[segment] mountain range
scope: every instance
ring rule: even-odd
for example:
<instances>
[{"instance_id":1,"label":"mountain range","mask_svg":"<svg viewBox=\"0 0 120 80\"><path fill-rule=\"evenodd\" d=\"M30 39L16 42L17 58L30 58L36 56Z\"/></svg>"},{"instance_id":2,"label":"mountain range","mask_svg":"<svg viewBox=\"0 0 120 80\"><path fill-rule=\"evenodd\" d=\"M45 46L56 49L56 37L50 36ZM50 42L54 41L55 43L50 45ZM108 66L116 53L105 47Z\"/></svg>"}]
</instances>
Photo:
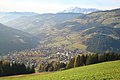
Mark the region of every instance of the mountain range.
<instances>
[{"instance_id":1,"label":"mountain range","mask_svg":"<svg viewBox=\"0 0 120 80\"><path fill-rule=\"evenodd\" d=\"M109 10L101 11L97 10L97 12L88 13L82 14L84 13L70 13L72 12L63 13L65 12L53 14L38 14L31 16L22 16L15 19L9 21L4 24L7 26L12 27L12 29L15 28L14 30L19 29L18 31L21 33L25 33L30 34L37 38L40 43L41 44L37 44L37 47L39 45L44 45L50 47L54 47L59 46L57 47L63 46L67 49L76 49L78 48L82 50L95 53L99 53L112 52L119 53L120 51L120 9L112 9L114 10ZM17 39L15 38L17 37L12 37L13 40ZM31 38L29 37L22 37L25 38ZM28 44L34 43L30 41L30 43ZM2 34L0 37L6 33ZM28 41L33 39L34 38L28 40ZM4 42L8 42L10 41L6 41ZM0 43L1 45L3 42ZM9 40L11 39L6 39ZM89 10L88 12L90 12ZM5 36L7 36L6 34ZM37 43L37 41L35 42ZM34 45L36 45L35 43ZM22 31L19 31L20 30Z\"/></svg>"},{"instance_id":2,"label":"mountain range","mask_svg":"<svg viewBox=\"0 0 120 80\"><path fill-rule=\"evenodd\" d=\"M37 15L37 13L31 12L0 12L0 23L4 23L3 24L7 22L15 19L19 17L26 16L30 16Z\"/></svg>"},{"instance_id":3,"label":"mountain range","mask_svg":"<svg viewBox=\"0 0 120 80\"><path fill-rule=\"evenodd\" d=\"M82 16L85 14L77 13L58 13L56 14L41 14L33 16L29 16L31 17L27 16L26 17L24 16L25 17L20 17L16 19L10 21L5 24L6 25L10 26L10 27L18 29L24 31L31 33L34 33L42 31L40 30L47 28L45 29L53 27L55 25L65 21L68 20L76 18L80 16Z\"/></svg>"}]
</instances>

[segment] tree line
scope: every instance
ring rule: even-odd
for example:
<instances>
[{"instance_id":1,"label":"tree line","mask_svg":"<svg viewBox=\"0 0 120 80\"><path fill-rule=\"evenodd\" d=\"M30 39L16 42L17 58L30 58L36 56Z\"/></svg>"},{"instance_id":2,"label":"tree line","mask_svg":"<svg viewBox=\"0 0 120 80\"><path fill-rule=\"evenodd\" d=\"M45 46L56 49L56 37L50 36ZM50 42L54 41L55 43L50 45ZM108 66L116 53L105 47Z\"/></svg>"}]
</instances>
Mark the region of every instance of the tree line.
<instances>
[{"instance_id":1,"label":"tree line","mask_svg":"<svg viewBox=\"0 0 120 80\"><path fill-rule=\"evenodd\" d=\"M105 53L103 54L81 54L76 56L71 59L66 63L60 63L60 61L57 61L59 62L54 61L50 63L42 64L40 64L39 68L39 72L48 72L61 70L70 69L71 68L83 66L92 64L96 64L97 63L109 61L120 60L120 54L110 53Z\"/></svg>"},{"instance_id":2,"label":"tree line","mask_svg":"<svg viewBox=\"0 0 120 80\"><path fill-rule=\"evenodd\" d=\"M85 54L87 55L84 54L78 55L74 57L70 60L68 62L66 66L66 69L70 69L71 68L83 66L92 64L96 64L97 63L109 61L120 60L120 54L110 53L106 53L102 54Z\"/></svg>"},{"instance_id":3,"label":"tree line","mask_svg":"<svg viewBox=\"0 0 120 80\"><path fill-rule=\"evenodd\" d=\"M65 63L61 63L58 61L59 62L55 61L51 61L53 62L48 62L44 64L40 64L39 67L39 72L46 72L57 71L63 68L65 68L66 64Z\"/></svg>"},{"instance_id":4,"label":"tree line","mask_svg":"<svg viewBox=\"0 0 120 80\"><path fill-rule=\"evenodd\" d=\"M25 66L25 64L21 63L15 63L17 62L11 63L7 61L2 61L4 60L0 61L0 76L8 76L15 75L26 74L35 73L35 69L33 67Z\"/></svg>"}]
</instances>

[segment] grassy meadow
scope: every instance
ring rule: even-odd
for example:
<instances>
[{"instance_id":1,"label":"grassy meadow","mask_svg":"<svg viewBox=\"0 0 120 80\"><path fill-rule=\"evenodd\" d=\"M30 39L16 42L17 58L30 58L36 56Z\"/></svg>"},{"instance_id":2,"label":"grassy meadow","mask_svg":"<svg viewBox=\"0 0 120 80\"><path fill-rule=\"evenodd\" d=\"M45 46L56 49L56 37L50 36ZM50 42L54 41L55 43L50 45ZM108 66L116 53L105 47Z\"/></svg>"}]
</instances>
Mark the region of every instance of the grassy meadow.
<instances>
[{"instance_id":1,"label":"grassy meadow","mask_svg":"<svg viewBox=\"0 0 120 80\"><path fill-rule=\"evenodd\" d=\"M75 68L67 70L61 71L50 73L42 73L36 74L38 73L33 74L23 75L14 76L6 77L0 77L0 80L120 80L120 60L116 61L113 61L100 63L86 66Z\"/></svg>"}]
</instances>

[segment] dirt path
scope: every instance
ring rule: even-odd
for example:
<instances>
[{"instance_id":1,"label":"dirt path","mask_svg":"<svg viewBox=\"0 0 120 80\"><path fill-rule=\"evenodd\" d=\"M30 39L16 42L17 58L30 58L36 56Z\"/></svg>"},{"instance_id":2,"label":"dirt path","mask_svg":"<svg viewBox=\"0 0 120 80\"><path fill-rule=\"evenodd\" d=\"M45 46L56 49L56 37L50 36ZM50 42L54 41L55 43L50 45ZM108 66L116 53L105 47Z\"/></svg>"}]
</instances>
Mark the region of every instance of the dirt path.
<instances>
[{"instance_id":1,"label":"dirt path","mask_svg":"<svg viewBox=\"0 0 120 80\"><path fill-rule=\"evenodd\" d=\"M32 75L40 75L45 74L49 74L51 72L40 72L42 73L37 72L36 73L30 74L25 74L19 75L7 76L3 76L6 77L21 77L29 75L29 76Z\"/></svg>"}]
</instances>

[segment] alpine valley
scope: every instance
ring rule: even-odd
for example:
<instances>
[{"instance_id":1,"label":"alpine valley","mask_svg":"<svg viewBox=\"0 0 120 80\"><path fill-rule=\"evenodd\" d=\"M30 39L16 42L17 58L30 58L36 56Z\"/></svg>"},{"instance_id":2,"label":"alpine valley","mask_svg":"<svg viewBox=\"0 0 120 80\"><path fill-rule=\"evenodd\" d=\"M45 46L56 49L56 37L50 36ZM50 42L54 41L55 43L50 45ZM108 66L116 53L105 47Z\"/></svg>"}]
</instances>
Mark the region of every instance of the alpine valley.
<instances>
[{"instance_id":1,"label":"alpine valley","mask_svg":"<svg viewBox=\"0 0 120 80\"><path fill-rule=\"evenodd\" d=\"M67 49L77 49L77 48L87 52L100 53L108 52L112 52L116 53L120 52L120 9L118 9L102 11L95 9L94 10L90 8L88 12L92 12L88 14L85 14L78 9L74 8L77 10L79 10L80 11L72 12L66 11L66 10L60 13L52 14L48 13L44 14L30 13L25 13L31 15L29 16L20 16L15 18L8 21L8 20L4 22L0 21L3 24L0 24L0 38L1 36L0 44L2 44L0 48L2 52L8 52L13 50L23 49L23 50L27 48L27 45L23 45L22 44L28 44L31 45L32 43L32 46L29 46L30 48L36 45L34 48L38 47L39 46L56 47L60 47L63 46ZM18 47L15 47L11 45L15 45L17 44L20 46ZM15 42L16 44L11 43L11 41ZM33 41L37 41L35 42L31 42L31 40ZM22 45L22 47L23 48L19 48L21 46L20 45ZM8 17L6 16L4 15L4 17ZM8 46L6 45L11 44ZM22 12L21 15L23 14ZM5 27L8 26L10 27ZM26 41L27 39L27 43Z\"/></svg>"},{"instance_id":2,"label":"alpine valley","mask_svg":"<svg viewBox=\"0 0 120 80\"><path fill-rule=\"evenodd\" d=\"M109 10L101 10L93 8L86 8L72 7L56 13L46 13L42 14L31 12L0 12L0 80L119 80L120 78L120 22L120 8ZM31 7L33 3L29 4L31 9L35 9ZM28 0L21 0L26 3ZM34 1L39 2L38 0ZM55 1L57 0L53 0L53 2ZM17 2L17 0L14 1Z\"/></svg>"}]
</instances>

